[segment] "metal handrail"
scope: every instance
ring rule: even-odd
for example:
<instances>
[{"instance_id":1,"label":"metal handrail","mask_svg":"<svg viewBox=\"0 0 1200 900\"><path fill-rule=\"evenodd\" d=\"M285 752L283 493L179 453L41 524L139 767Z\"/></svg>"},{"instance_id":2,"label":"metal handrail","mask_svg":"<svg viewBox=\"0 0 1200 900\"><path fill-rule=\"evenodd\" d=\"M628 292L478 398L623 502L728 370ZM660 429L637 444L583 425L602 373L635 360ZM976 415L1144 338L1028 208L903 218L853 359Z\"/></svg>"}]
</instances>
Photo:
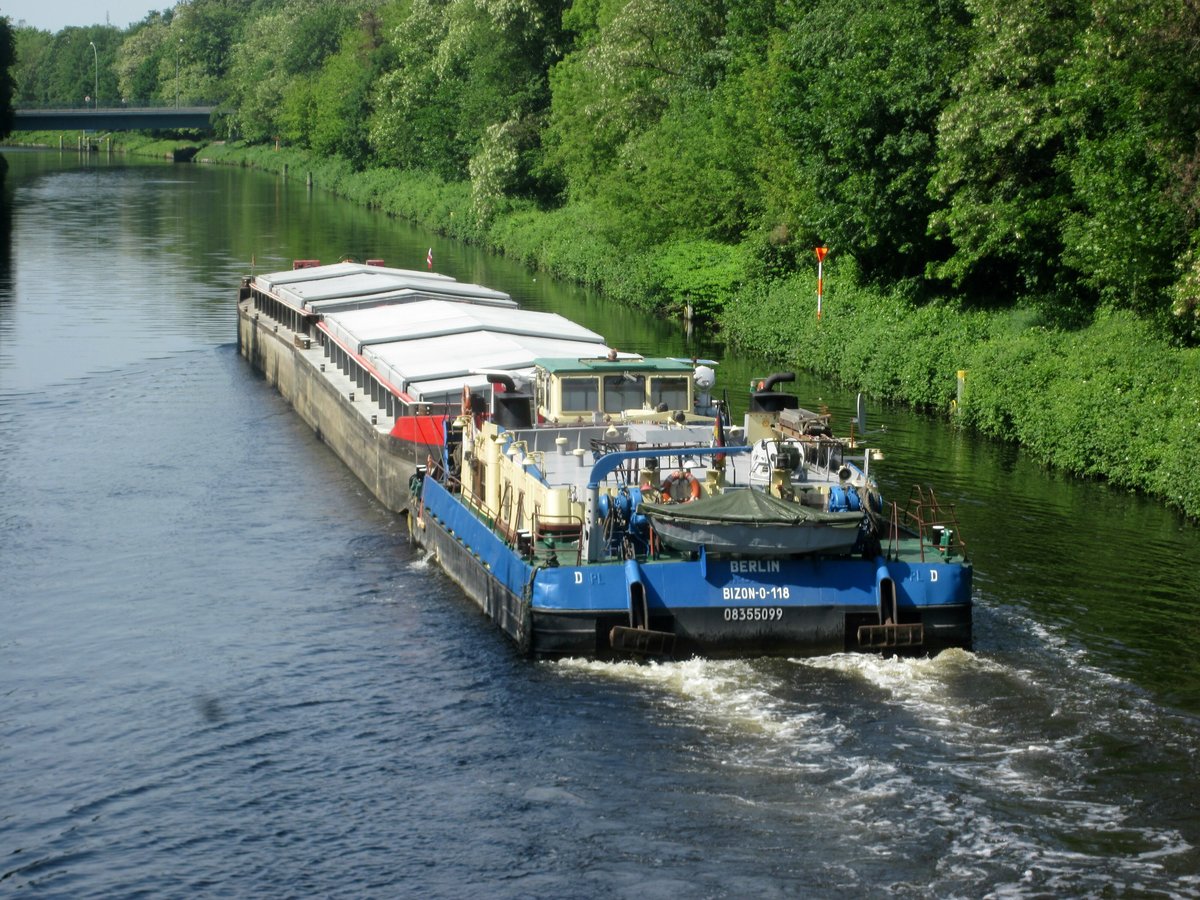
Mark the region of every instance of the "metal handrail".
<instances>
[{"instance_id":1,"label":"metal handrail","mask_svg":"<svg viewBox=\"0 0 1200 900\"><path fill-rule=\"evenodd\" d=\"M967 545L961 534L954 505L950 504L943 509L931 488L924 488L920 485L913 485L904 512L905 521L911 524L917 533L922 562L926 561L926 547L929 547L945 560L957 554L965 560L967 556Z\"/></svg>"},{"instance_id":2,"label":"metal handrail","mask_svg":"<svg viewBox=\"0 0 1200 900\"><path fill-rule=\"evenodd\" d=\"M583 518L572 514L552 516L553 519L566 520L567 524L575 524L577 536L575 540L576 550L576 558L575 565L582 565L582 554L584 530L584 522ZM531 517L532 523L532 539L535 545L540 538L541 530L539 523L543 520L540 509L536 509Z\"/></svg>"}]
</instances>

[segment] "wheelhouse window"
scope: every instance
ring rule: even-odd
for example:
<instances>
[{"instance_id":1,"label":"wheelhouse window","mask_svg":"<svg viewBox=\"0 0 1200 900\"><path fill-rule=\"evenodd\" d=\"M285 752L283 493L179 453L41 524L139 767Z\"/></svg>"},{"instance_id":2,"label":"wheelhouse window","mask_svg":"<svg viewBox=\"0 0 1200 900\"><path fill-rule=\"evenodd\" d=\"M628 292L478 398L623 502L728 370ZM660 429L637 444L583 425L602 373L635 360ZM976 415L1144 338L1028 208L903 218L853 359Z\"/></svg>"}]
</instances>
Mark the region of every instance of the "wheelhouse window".
<instances>
[{"instance_id":1,"label":"wheelhouse window","mask_svg":"<svg viewBox=\"0 0 1200 900\"><path fill-rule=\"evenodd\" d=\"M565 412L576 412L585 411L589 412L598 408L599 396L599 385L597 379L593 377L569 377L561 379L561 396L562 400L561 409Z\"/></svg>"},{"instance_id":2,"label":"wheelhouse window","mask_svg":"<svg viewBox=\"0 0 1200 900\"><path fill-rule=\"evenodd\" d=\"M642 409L646 401L646 376L632 373L623 373L616 375L604 375L604 412L611 413L634 409Z\"/></svg>"},{"instance_id":3,"label":"wheelhouse window","mask_svg":"<svg viewBox=\"0 0 1200 900\"><path fill-rule=\"evenodd\" d=\"M651 405L656 408L664 404L670 410L689 410L688 391L689 379L685 376L677 377L662 377L652 378L650 383L651 399Z\"/></svg>"}]
</instances>

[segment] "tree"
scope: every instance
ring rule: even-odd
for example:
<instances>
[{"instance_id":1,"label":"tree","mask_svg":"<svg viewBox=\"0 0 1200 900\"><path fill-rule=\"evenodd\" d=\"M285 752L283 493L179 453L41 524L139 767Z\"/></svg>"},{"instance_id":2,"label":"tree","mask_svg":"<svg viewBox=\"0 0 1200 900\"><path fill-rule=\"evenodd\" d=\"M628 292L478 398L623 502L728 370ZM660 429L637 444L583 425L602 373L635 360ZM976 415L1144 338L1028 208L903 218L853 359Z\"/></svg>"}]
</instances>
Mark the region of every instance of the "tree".
<instances>
[{"instance_id":1,"label":"tree","mask_svg":"<svg viewBox=\"0 0 1200 900\"><path fill-rule=\"evenodd\" d=\"M238 133L247 140L260 141L282 136L306 145L311 134L314 84L327 60L337 50L343 34L357 22L361 10L368 6L368 0L346 3L333 0L289 0L252 18L243 26L244 36L230 53L227 85L229 101L234 108L233 124Z\"/></svg>"},{"instance_id":2,"label":"tree","mask_svg":"<svg viewBox=\"0 0 1200 900\"><path fill-rule=\"evenodd\" d=\"M712 91L696 91L675 97L656 123L629 138L608 171L595 176L596 194L631 245L654 245L669 239L706 239L737 243L748 223L751 207L757 204L757 190L743 140L729 112L737 102L721 86Z\"/></svg>"},{"instance_id":3,"label":"tree","mask_svg":"<svg viewBox=\"0 0 1200 900\"><path fill-rule=\"evenodd\" d=\"M998 0L967 0L974 21L970 60L954 80L954 97L938 119L936 167L932 187L940 206L932 216L932 232L951 242L954 251L944 263L930 267L930 274L977 295L991 294L1006 299L1019 294L1048 295L1065 286L1060 261L1062 251L1061 224L1072 205L1070 180L1060 164L1071 143L1072 128L1063 110L1057 76L1059 67L1068 59L1086 19L1087 4L1081 0L1060 0L1017 6Z\"/></svg>"},{"instance_id":4,"label":"tree","mask_svg":"<svg viewBox=\"0 0 1200 900\"><path fill-rule=\"evenodd\" d=\"M169 54L160 58L160 83L165 85L169 81L174 90L167 89L165 93L179 96L182 102L211 101L225 96L227 92L226 76L239 41L249 17L246 5L238 0L191 0L175 7L171 25L171 38L178 45L178 62Z\"/></svg>"},{"instance_id":5,"label":"tree","mask_svg":"<svg viewBox=\"0 0 1200 900\"><path fill-rule=\"evenodd\" d=\"M369 32L370 20L364 20L363 29L346 32L341 49L327 60L313 85L314 107L310 144L317 153L342 156L359 167L368 161L367 125L370 109L371 90L376 72L370 54Z\"/></svg>"},{"instance_id":6,"label":"tree","mask_svg":"<svg viewBox=\"0 0 1200 900\"><path fill-rule=\"evenodd\" d=\"M280 11L263 15L246 25L244 39L233 49L228 80L229 101L234 110L230 123L241 138L253 142L261 142L278 136L281 130L279 119L285 90L291 79L278 60L282 56L283 48L289 41L286 17Z\"/></svg>"},{"instance_id":7,"label":"tree","mask_svg":"<svg viewBox=\"0 0 1200 900\"><path fill-rule=\"evenodd\" d=\"M114 66L120 97L136 105L162 98L160 90L160 74L164 59L170 56L171 46L169 24L155 12L140 24L132 28L118 49Z\"/></svg>"},{"instance_id":8,"label":"tree","mask_svg":"<svg viewBox=\"0 0 1200 900\"><path fill-rule=\"evenodd\" d=\"M1171 0L1096 0L1080 46L1061 74L1065 105L1080 136L1077 148L1063 167L1073 186L1075 205L1064 222L1064 257L1107 304L1133 307L1143 314L1165 314L1172 300L1172 285L1189 270L1189 249L1194 257L1200 202L1197 188L1200 160L1200 3ZM1185 279L1173 292L1177 300L1188 293ZM1185 298L1180 313L1189 305Z\"/></svg>"},{"instance_id":9,"label":"tree","mask_svg":"<svg viewBox=\"0 0 1200 900\"><path fill-rule=\"evenodd\" d=\"M49 32L27 27L19 27L13 32L15 40L15 57L11 72L14 83L14 100L19 103L34 105L42 105L50 101L50 83L54 57L55 36Z\"/></svg>"},{"instance_id":10,"label":"tree","mask_svg":"<svg viewBox=\"0 0 1200 900\"><path fill-rule=\"evenodd\" d=\"M573 10L565 22L578 33L577 49L561 61L551 73L552 101L547 136L550 162L563 173L571 197L594 196L598 178L613 167L626 143L637 138L657 123L675 95L715 86L720 68L716 47L724 13L722 3L680 3L673 0L630 0L624 3L592 1Z\"/></svg>"},{"instance_id":11,"label":"tree","mask_svg":"<svg viewBox=\"0 0 1200 900\"><path fill-rule=\"evenodd\" d=\"M8 138L13 126L13 100L15 89L13 70L16 57L16 39L7 17L0 17L0 139Z\"/></svg>"},{"instance_id":12,"label":"tree","mask_svg":"<svg viewBox=\"0 0 1200 900\"><path fill-rule=\"evenodd\" d=\"M426 0L414 0L385 40L391 49L393 65L378 81L368 139L379 162L401 168L425 169L450 178L463 176L468 156L456 142L455 123L457 85L440 57L439 49L449 36L448 23L442 6Z\"/></svg>"},{"instance_id":13,"label":"tree","mask_svg":"<svg viewBox=\"0 0 1200 900\"><path fill-rule=\"evenodd\" d=\"M884 5L863 0L826 0L790 11L770 54L770 73L763 115L769 124L770 164L761 168L775 215L789 230L807 233L809 241L822 240L854 255L867 277L900 278L920 275L929 261L940 259L946 252L943 242L928 235L929 221L936 205L927 192L934 166L936 121L948 100L948 84L961 66L966 48L967 18L958 0L894 0Z\"/></svg>"},{"instance_id":14,"label":"tree","mask_svg":"<svg viewBox=\"0 0 1200 900\"><path fill-rule=\"evenodd\" d=\"M470 160L480 151L491 126L539 119L550 99L545 72L557 56L562 0L412 0L398 24L386 35L393 66L380 78L373 102L370 141L379 161L404 168L423 168L450 179L468 178ZM517 148L528 169L536 156L536 145ZM537 130L519 129L520 136L537 134ZM516 181L529 186L533 179L520 177Z\"/></svg>"}]
</instances>

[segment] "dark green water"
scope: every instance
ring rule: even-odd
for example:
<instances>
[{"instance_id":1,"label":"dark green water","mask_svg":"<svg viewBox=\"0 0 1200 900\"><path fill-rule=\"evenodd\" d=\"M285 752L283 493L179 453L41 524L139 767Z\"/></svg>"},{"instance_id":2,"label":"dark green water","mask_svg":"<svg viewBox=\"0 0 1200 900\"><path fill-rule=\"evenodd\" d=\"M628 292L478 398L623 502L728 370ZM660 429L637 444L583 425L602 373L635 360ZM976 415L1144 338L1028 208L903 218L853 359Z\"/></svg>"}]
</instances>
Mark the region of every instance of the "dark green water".
<instances>
[{"instance_id":1,"label":"dark green water","mask_svg":"<svg viewBox=\"0 0 1200 900\"><path fill-rule=\"evenodd\" d=\"M1012 447L996 446L904 410L870 406L871 444L885 451L877 471L888 493L902 501L913 483L930 483L956 506L976 567L976 651L907 662L859 656L644 666L527 662L408 544L401 529L235 354L233 297L242 275L290 267L292 258L374 257L420 269L431 246L437 269L588 324L624 350L723 357L721 347L664 322L270 175L227 169L9 151L0 253L0 888L48 896L631 896L1200 896L1200 666L1197 662L1199 533L1152 501L1044 472ZM854 396L837 387L802 378L802 401L848 419ZM769 368L759 359L733 358L717 370L738 407L745 384Z\"/></svg>"}]
</instances>

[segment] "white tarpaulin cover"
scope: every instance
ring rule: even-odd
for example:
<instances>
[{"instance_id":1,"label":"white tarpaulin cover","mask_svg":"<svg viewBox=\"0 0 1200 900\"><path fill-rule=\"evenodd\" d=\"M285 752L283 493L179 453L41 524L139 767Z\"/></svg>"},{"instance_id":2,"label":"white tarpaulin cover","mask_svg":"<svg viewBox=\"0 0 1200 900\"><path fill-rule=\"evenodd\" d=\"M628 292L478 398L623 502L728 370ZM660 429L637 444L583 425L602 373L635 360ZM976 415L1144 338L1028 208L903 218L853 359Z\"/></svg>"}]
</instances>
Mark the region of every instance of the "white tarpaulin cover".
<instances>
[{"instance_id":1,"label":"white tarpaulin cover","mask_svg":"<svg viewBox=\"0 0 1200 900\"><path fill-rule=\"evenodd\" d=\"M465 384L476 390L487 384L485 372L491 370L530 375L535 358L593 358L605 355L608 349L600 335L557 314L518 309L508 294L473 284L465 284L431 273L350 263L339 263L257 276L254 283L290 305L319 313L323 327L346 349L359 356L392 387L424 403L458 398Z\"/></svg>"},{"instance_id":2,"label":"white tarpaulin cover","mask_svg":"<svg viewBox=\"0 0 1200 900\"><path fill-rule=\"evenodd\" d=\"M445 392L447 384L458 386L451 394L459 393L464 382L478 383L478 379L470 379L471 373L483 370L518 370L531 368L535 359L543 357L590 357L603 354L606 348L598 343L480 331L473 333L434 337L417 341L369 345L362 356L394 386L418 399L431 400L426 391Z\"/></svg>"},{"instance_id":3,"label":"white tarpaulin cover","mask_svg":"<svg viewBox=\"0 0 1200 900\"><path fill-rule=\"evenodd\" d=\"M371 344L417 341L433 337L480 332L488 332L580 341L597 345L591 355L602 353L603 337L557 314L465 304L442 300L425 300L406 304L329 313L324 318L325 325L343 344L358 354Z\"/></svg>"},{"instance_id":4,"label":"white tarpaulin cover","mask_svg":"<svg viewBox=\"0 0 1200 900\"><path fill-rule=\"evenodd\" d=\"M446 276L412 270L398 269L351 263L305 268L258 276L254 280L259 288L275 294L278 298L295 307L310 308L322 301L346 301L361 297L368 297L408 290L475 303L509 306L516 306L509 294L479 285L459 282Z\"/></svg>"},{"instance_id":5,"label":"white tarpaulin cover","mask_svg":"<svg viewBox=\"0 0 1200 900\"><path fill-rule=\"evenodd\" d=\"M452 277L435 273L416 270L376 266L347 262L306 268L285 270L256 276L255 283L261 290L270 290L277 286L318 280L339 278L358 273L377 273L400 277L413 276L425 279L454 282Z\"/></svg>"}]
</instances>

